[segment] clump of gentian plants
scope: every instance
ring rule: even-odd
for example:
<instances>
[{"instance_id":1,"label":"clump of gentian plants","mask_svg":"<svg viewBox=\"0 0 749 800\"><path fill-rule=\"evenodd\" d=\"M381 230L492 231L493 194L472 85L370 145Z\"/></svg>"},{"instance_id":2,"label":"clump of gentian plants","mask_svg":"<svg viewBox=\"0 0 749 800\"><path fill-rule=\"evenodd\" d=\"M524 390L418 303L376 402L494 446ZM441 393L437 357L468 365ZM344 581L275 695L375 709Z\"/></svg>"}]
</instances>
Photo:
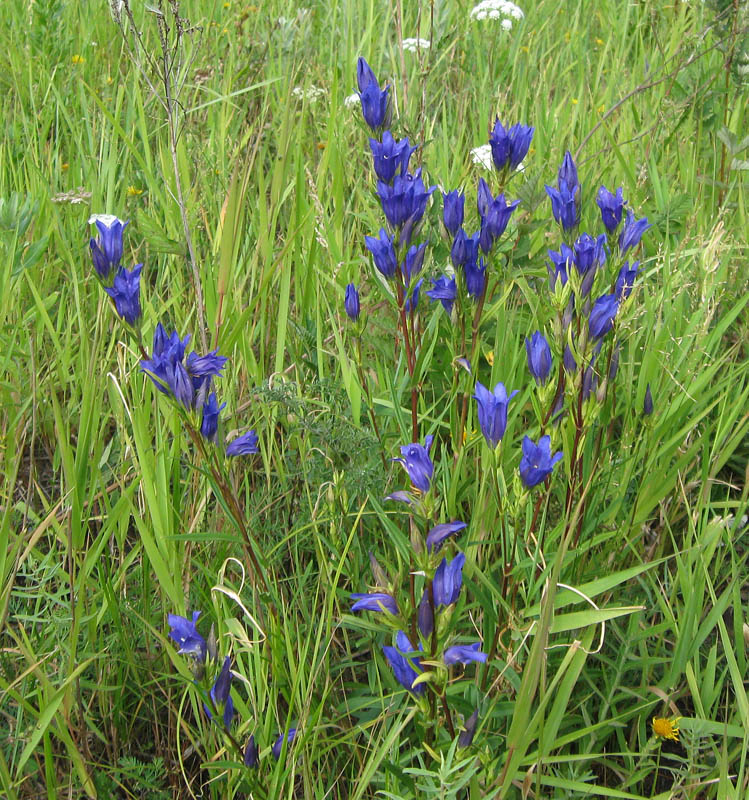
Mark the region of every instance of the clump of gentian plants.
<instances>
[{"instance_id":1,"label":"clump of gentian plants","mask_svg":"<svg viewBox=\"0 0 749 800\"><path fill-rule=\"evenodd\" d=\"M549 576L542 522L554 513L563 521L562 550L578 544L584 526L586 496L616 412L616 374L641 263L633 258L649 222L627 209L621 186L613 193L601 185L596 197L600 217L595 234L583 230L582 189L574 157L567 151L558 172L556 185L545 187L562 237L558 249L548 251L548 281L536 280L539 302L535 329L524 336L525 352L531 382L530 413L518 453L502 453L510 403L520 391L501 382L486 387L478 378L484 309L511 289L513 239L518 235L511 223L520 203L505 196L510 183L529 152L535 128L519 123L507 127L497 118L489 136L494 169L491 184L481 177L477 187L475 228L468 223L465 190L443 191L441 231L449 249L451 268L430 278L432 287L423 292L449 320L447 342L456 370L448 402L460 411L452 414L452 442L456 452L465 446L470 398L485 447L477 461L479 490L471 518L478 520L465 535L474 553L455 551L453 537L470 526L448 517L434 487L433 432L420 444L419 390L422 379L422 317L429 313L419 302L428 267L428 244L424 229L427 208L436 186L426 186L421 168L409 168L416 146L393 135L389 87L382 87L366 61L359 59L357 74L363 117L373 136L369 139L377 195L386 224L364 240L375 268L371 273L396 314L398 336L394 337L396 366L402 349L410 382L412 443L402 446L400 459L411 480L411 491L396 491L387 498L407 504L410 548L407 589L400 578L391 579L372 555L373 581L370 591L353 593L353 612L372 611L383 633L383 654L394 675L432 726L428 735L436 739L444 729L455 737L453 697L468 721L461 743L473 740L481 698L476 688L456 686L452 673L456 665L485 664L482 680L477 667L474 681L485 691L489 672L495 668L501 633L511 628L520 603L541 574ZM464 612L463 570L480 569L500 586L501 605L492 621L484 614L485 641L476 641ZM346 286L345 311L357 327L357 357L361 364L362 305L354 282ZM566 482L563 505L550 512L553 478ZM642 415L654 412L649 386ZM500 532L485 543L485 531L490 528Z\"/></svg>"}]
</instances>

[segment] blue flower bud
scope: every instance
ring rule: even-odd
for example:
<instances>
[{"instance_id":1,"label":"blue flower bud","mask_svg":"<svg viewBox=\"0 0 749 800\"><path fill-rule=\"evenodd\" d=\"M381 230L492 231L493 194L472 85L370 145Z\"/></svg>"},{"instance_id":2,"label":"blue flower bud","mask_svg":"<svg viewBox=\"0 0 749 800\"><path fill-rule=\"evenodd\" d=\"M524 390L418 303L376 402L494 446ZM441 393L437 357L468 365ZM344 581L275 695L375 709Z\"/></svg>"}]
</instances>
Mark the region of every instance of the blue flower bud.
<instances>
[{"instance_id":1,"label":"blue flower bud","mask_svg":"<svg viewBox=\"0 0 749 800\"><path fill-rule=\"evenodd\" d=\"M579 190L579 185L570 190L565 180L561 180L558 190L547 185L545 187L547 193L551 200L552 206L552 212L555 219L562 227L566 232L576 227L579 222L579 213L577 197Z\"/></svg>"},{"instance_id":2,"label":"blue flower bud","mask_svg":"<svg viewBox=\"0 0 749 800\"><path fill-rule=\"evenodd\" d=\"M99 238L90 238L90 248L95 269L102 280L107 281L112 271L118 268L122 259L123 251L123 230L129 223L121 220L114 215L102 214L91 215L89 224L95 223L99 233Z\"/></svg>"},{"instance_id":3,"label":"blue flower bud","mask_svg":"<svg viewBox=\"0 0 749 800\"><path fill-rule=\"evenodd\" d=\"M250 736L244 751L243 761L245 766L252 769L257 768L259 764L259 753L254 734Z\"/></svg>"},{"instance_id":4,"label":"blue flower bud","mask_svg":"<svg viewBox=\"0 0 749 800\"><path fill-rule=\"evenodd\" d=\"M497 383L492 393L477 380L476 385L476 393L472 396L477 400L478 408L478 419L481 430L488 444L492 447L496 447L503 437L506 429L507 421L507 412L509 401L518 393L517 389L508 395L507 391L503 383Z\"/></svg>"},{"instance_id":5,"label":"blue flower bud","mask_svg":"<svg viewBox=\"0 0 749 800\"><path fill-rule=\"evenodd\" d=\"M640 262L638 261L633 263L630 268L629 262L625 262L621 268L616 280L614 293L617 299L621 301L629 297L632 291L637 274L638 274Z\"/></svg>"},{"instance_id":6,"label":"blue flower bud","mask_svg":"<svg viewBox=\"0 0 749 800\"><path fill-rule=\"evenodd\" d=\"M600 186L597 196L596 201L600 209L603 223L609 233L613 233L621 222L623 208L626 203L622 195L622 187L617 188L615 195L608 191L605 186Z\"/></svg>"},{"instance_id":7,"label":"blue flower bud","mask_svg":"<svg viewBox=\"0 0 749 800\"><path fill-rule=\"evenodd\" d=\"M630 248L637 248L645 231L652 227L648 222L647 218L643 218L636 220L632 211L628 209L627 217L619 238L619 248L622 255Z\"/></svg>"},{"instance_id":8,"label":"blue flower bud","mask_svg":"<svg viewBox=\"0 0 749 800\"><path fill-rule=\"evenodd\" d=\"M284 742L285 740L290 745L293 741L297 733L297 728L291 728L286 735L280 734L274 743L271 751L274 759L278 761L280 757Z\"/></svg>"},{"instance_id":9,"label":"blue flower bud","mask_svg":"<svg viewBox=\"0 0 749 800\"><path fill-rule=\"evenodd\" d=\"M540 331L535 331L530 339L526 338L525 341L529 371L538 385L542 385L547 382L552 366L552 357L550 347L546 339Z\"/></svg>"},{"instance_id":10,"label":"blue flower bud","mask_svg":"<svg viewBox=\"0 0 749 800\"><path fill-rule=\"evenodd\" d=\"M433 595L435 608L452 605L457 601L462 587L462 572L465 561L465 553L459 553L449 562L444 557L434 573L433 586Z\"/></svg>"},{"instance_id":11,"label":"blue flower bud","mask_svg":"<svg viewBox=\"0 0 749 800\"><path fill-rule=\"evenodd\" d=\"M561 187L563 180L569 191L574 193L579 186L578 174L576 166L570 152L566 151L565 155L558 171L558 186Z\"/></svg>"},{"instance_id":12,"label":"blue flower bud","mask_svg":"<svg viewBox=\"0 0 749 800\"><path fill-rule=\"evenodd\" d=\"M614 320L619 308L619 303L615 294L607 294L598 298L595 302L589 316L589 333L592 339L596 340L601 338L612 329Z\"/></svg>"},{"instance_id":13,"label":"blue flower bud","mask_svg":"<svg viewBox=\"0 0 749 800\"><path fill-rule=\"evenodd\" d=\"M386 279L390 279L394 277L398 266L393 243L393 238L387 235L385 229L380 229L379 238L368 236L365 237L365 245L372 255L376 267Z\"/></svg>"},{"instance_id":14,"label":"blue flower bud","mask_svg":"<svg viewBox=\"0 0 749 800\"><path fill-rule=\"evenodd\" d=\"M208 441L214 441L218 427L218 419L220 411L225 407L226 403L222 403L221 406L218 406L215 393L211 393L208 399L203 406L201 429L201 433Z\"/></svg>"},{"instance_id":15,"label":"blue flower bud","mask_svg":"<svg viewBox=\"0 0 749 800\"><path fill-rule=\"evenodd\" d=\"M464 216L464 211L465 195L457 190L453 190L446 194L443 194L443 221L446 229L454 237L463 224Z\"/></svg>"},{"instance_id":16,"label":"blue flower bud","mask_svg":"<svg viewBox=\"0 0 749 800\"><path fill-rule=\"evenodd\" d=\"M651 391L650 385L648 382L646 389L643 406L643 413L646 417L653 413L654 407L653 399Z\"/></svg>"},{"instance_id":17,"label":"blue flower bud","mask_svg":"<svg viewBox=\"0 0 749 800\"><path fill-rule=\"evenodd\" d=\"M345 312L352 321L356 321L359 317L360 313L360 305L359 294L354 284L350 283L346 286L345 295L345 303L344 301Z\"/></svg>"},{"instance_id":18,"label":"blue flower bud","mask_svg":"<svg viewBox=\"0 0 749 800\"><path fill-rule=\"evenodd\" d=\"M131 272L121 266L116 273L112 287L105 287L105 291L113 300L118 314L127 324L134 325L140 318L142 313L139 297L139 283L143 264L137 264Z\"/></svg>"},{"instance_id":19,"label":"blue flower bud","mask_svg":"<svg viewBox=\"0 0 749 800\"><path fill-rule=\"evenodd\" d=\"M383 651L387 660L393 671L397 680L403 687L417 695L422 695L427 687L423 684L412 685L422 671L421 662L418 657L408 657L404 654L417 652L404 632L399 631L396 636L396 647L384 646Z\"/></svg>"}]
</instances>

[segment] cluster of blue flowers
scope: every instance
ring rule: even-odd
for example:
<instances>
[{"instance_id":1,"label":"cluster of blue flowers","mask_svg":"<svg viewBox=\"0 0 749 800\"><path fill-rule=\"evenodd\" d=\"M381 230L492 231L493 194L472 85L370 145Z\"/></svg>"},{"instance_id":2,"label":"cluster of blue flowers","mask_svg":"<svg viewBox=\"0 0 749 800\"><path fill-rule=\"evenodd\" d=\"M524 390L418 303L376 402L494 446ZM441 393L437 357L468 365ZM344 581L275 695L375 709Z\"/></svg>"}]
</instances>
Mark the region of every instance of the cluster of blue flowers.
<instances>
[{"instance_id":1,"label":"cluster of blue flowers","mask_svg":"<svg viewBox=\"0 0 749 800\"><path fill-rule=\"evenodd\" d=\"M214 378L219 377L228 359L213 350L203 355L186 351L191 338L189 334L182 339L175 330L168 334L162 324L158 323L154 333L151 357L141 359L141 368L150 378L158 391L171 398L186 412L201 411L199 430L203 437L210 442L216 442L220 415L226 404L219 405L212 384ZM111 215L94 215L89 221L96 224L100 236L90 239L90 248L95 271L105 291L111 298L118 316L131 327L138 328L142 314L140 299L140 279L143 265L139 264L130 271L121 266L124 251L123 234L128 222ZM225 451L228 456L246 455L258 452L258 438L254 430L250 430L230 442Z\"/></svg>"},{"instance_id":2,"label":"cluster of blue flowers","mask_svg":"<svg viewBox=\"0 0 749 800\"><path fill-rule=\"evenodd\" d=\"M193 661L193 672L202 679L207 668L218 664L216 648L212 635L208 641L197 631L197 622L200 616L201 611L193 611L190 619L174 614L168 614L169 635L179 647L177 653L189 656ZM235 709L231 694L232 673L230 656L225 656L218 671L211 687L204 696L203 709L208 719L213 720L216 714L220 714L225 731L231 736L232 725L235 714ZM243 762L248 768L257 768L260 763L259 749L253 733L241 751ZM291 744L297 733L297 728L290 728L288 732L279 734L272 745L271 752L276 761L280 758L284 742Z\"/></svg>"}]
</instances>

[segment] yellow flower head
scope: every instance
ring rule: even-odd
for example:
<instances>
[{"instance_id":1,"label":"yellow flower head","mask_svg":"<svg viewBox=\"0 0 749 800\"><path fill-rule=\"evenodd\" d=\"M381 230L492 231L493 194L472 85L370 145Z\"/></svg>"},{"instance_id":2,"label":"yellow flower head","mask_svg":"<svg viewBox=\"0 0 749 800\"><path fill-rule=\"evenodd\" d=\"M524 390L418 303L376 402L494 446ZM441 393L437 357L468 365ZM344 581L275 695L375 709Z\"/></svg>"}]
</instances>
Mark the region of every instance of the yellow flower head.
<instances>
[{"instance_id":1,"label":"yellow flower head","mask_svg":"<svg viewBox=\"0 0 749 800\"><path fill-rule=\"evenodd\" d=\"M134 185L130 185L127 189L128 196L138 196L143 194L143 189L139 188Z\"/></svg>"},{"instance_id":2,"label":"yellow flower head","mask_svg":"<svg viewBox=\"0 0 749 800\"><path fill-rule=\"evenodd\" d=\"M677 717L673 719L654 717L652 720L652 726L654 735L659 738L668 739L678 742L679 733L678 722L682 717Z\"/></svg>"},{"instance_id":3,"label":"yellow flower head","mask_svg":"<svg viewBox=\"0 0 749 800\"><path fill-rule=\"evenodd\" d=\"M74 54L71 59L72 63L75 64L81 64L85 63L85 59L82 55L78 54Z\"/></svg>"}]
</instances>

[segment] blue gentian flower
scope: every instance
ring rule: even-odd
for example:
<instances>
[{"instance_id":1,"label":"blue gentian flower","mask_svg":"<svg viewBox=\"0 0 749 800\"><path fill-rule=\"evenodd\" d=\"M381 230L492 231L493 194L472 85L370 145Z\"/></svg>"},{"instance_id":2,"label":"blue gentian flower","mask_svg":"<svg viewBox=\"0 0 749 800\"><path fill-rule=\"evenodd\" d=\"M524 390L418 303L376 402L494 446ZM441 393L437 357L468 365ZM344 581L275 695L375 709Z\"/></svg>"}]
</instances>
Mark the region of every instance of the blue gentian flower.
<instances>
[{"instance_id":1,"label":"blue gentian flower","mask_svg":"<svg viewBox=\"0 0 749 800\"><path fill-rule=\"evenodd\" d=\"M614 293L616 297L620 301L629 297L632 291L637 274L638 274L640 262L636 260L630 268L629 262L625 262L621 268L616 280Z\"/></svg>"},{"instance_id":2,"label":"blue gentian flower","mask_svg":"<svg viewBox=\"0 0 749 800\"><path fill-rule=\"evenodd\" d=\"M359 317L360 313L360 303L359 294L354 284L350 282L346 287L344 304L345 312L352 321L356 321Z\"/></svg>"},{"instance_id":3,"label":"blue gentian flower","mask_svg":"<svg viewBox=\"0 0 749 800\"><path fill-rule=\"evenodd\" d=\"M592 339L596 340L601 338L612 329L614 320L619 308L619 302L615 294L607 294L598 298L595 302L589 316L589 332Z\"/></svg>"},{"instance_id":4,"label":"blue gentian flower","mask_svg":"<svg viewBox=\"0 0 749 800\"><path fill-rule=\"evenodd\" d=\"M445 227L450 234L454 237L463 224L464 216L464 211L465 195L457 190L453 190L446 194L443 193L443 220Z\"/></svg>"},{"instance_id":5,"label":"blue gentian flower","mask_svg":"<svg viewBox=\"0 0 749 800\"><path fill-rule=\"evenodd\" d=\"M389 664L393 670L396 678L403 687L417 695L423 694L426 688L424 684L413 686L414 682L422 671L420 658L416 657L407 658L404 654L416 651L405 632L399 631L396 636L396 647L384 646L383 651Z\"/></svg>"},{"instance_id":6,"label":"blue gentian flower","mask_svg":"<svg viewBox=\"0 0 749 800\"><path fill-rule=\"evenodd\" d=\"M95 223L99 233L98 239L90 238L90 247L93 263L98 274L102 280L107 281L113 271L119 267L122 259L123 251L123 230L130 222L121 220L114 215L102 214L91 215L89 224Z\"/></svg>"},{"instance_id":7,"label":"blue gentian flower","mask_svg":"<svg viewBox=\"0 0 749 800\"><path fill-rule=\"evenodd\" d=\"M482 217L480 244L484 253L488 253L496 241L504 232L515 209L519 205L519 201L507 204L504 194L500 194L487 206L486 213Z\"/></svg>"},{"instance_id":8,"label":"blue gentian flower","mask_svg":"<svg viewBox=\"0 0 749 800\"><path fill-rule=\"evenodd\" d=\"M584 371L582 383L582 393L583 401L587 400L591 393L596 391L598 384L598 376L597 371L594 370L594 363L595 359L593 359L588 367Z\"/></svg>"},{"instance_id":9,"label":"blue gentian flower","mask_svg":"<svg viewBox=\"0 0 749 800\"><path fill-rule=\"evenodd\" d=\"M376 267L386 279L390 279L394 277L398 265L394 248L393 237L389 236L384 229L380 229L379 238L369 236L365 236L365 245L372 255Z\"/></svg>"},{"instance_id":10,"label":"blue gentian flower","mask_svg":"<svg viewBox=\"0 0 749 800\"><path fill-rule=\"evenodd\" d=\"M465 233L461 227L455 235L451 249L451 257L455 270L463 267L468 263L475 263L478 257L478 251L480 234L478 232L469 237Z\"/></svg>"},{"instance_id":11,"label":"blue gentian flower","mask_svg":"<svg viewBox=\"0 0 749 800\"><path fill-rule=\"evenodd\" d=\"M434 629L434 610L429 598L429 592L425 589L422 594L417 613L417 623L421 634L424 638L428 638L432 633Z\"/></svg>"},{"instance_id":12,"label":"blue gentian flower","mask_svg":"<svg viewBox=\"0 0 749 800\"><path fill-rule=\"evenodd\" d=\"M274 743L271 751L274 758L277 762L279 760L284 742L287 741L290 745L293 741L297 733L297 728L291 728L286 735L280 734Z\"/></svg>"},{"instance_id":13,"label":"blue gentian flower","mask_svg":"<svg viewBox=\"0 0 749 800\"><path fill-rule=\"evenodd\" d=\"M574 243L574 263L580 275L585 275L595 265L598 248L596 240L589 233L582 233Z\"/></svg>"},{"instance_id":14,"label":"blue gentian flower","mask_svg":"<svg viewBox=\"0 0 749 800\"><path fill-rule=\"evenodd\" d=\"M444 652L443 659L446 666L451 666L458 663L465 665L473 662L484 663L488 660L488 655L480 650L481 644L482 643L478 642L474 644L465 646L458 645L447 648Z\"/></svg>"},{"instance_id":15,"label":"blue gentian flower","mask_svg":"<svg viewBox=\"0 0 749 800\"><path fill-rule=\"evenodd\" d=\"M561 451L556 452L552 457L549 434L540 438L537 446L527 435L523 438L522 447L523 454L519 468L520 476L526 488L531 488L543 482L553 471L554 465L563 457Z\"/></svg>"},{"instance_id":16,"label":"blue gentian flower","mask_svg":"<svg viewBox=\"0 0 749 800\"><path fill-rule=\"evenodd\" d=\"M652 227L648 222L646 217L636 220L632 211L628 210L625 223L619 237L619 248L622 255L630 248L637 248L645 231Z\"/></svg>"},{"instance_id":17,"label":"blue gentian flower","mask_svg":"<svg viewBox=\"0 0 749 800\"><path fill-rule=\"evenodd\" d=\"M478 720L478 709L475 709L466 722L464 728L461 732L458 738L458 745L463 748L468 747L471 745L474 738Z\"/></svg>"},{"instance_id":18,"label":"blue gentian flower","mask_svg":"<svg viewBox=\"0 0 749 800\"><path fill-rule=\"evenodd\" d=\"M211 393L208 399L203 405L203 409L201 427L201 433L208 441L214 441L218 427L218 419L220 411L227 405L224 403L218 406L215 393Z\"/></svg>"},{"instance_id":19,"label":"blue gentian flower","mask_svg":"<svg viewBox=\"0 0 749 800\"><path fill-rule=\"evenodd\" d=\"M244 434L234 439L226 448L226 455L230 457L257 453L259 452L258 443L258 437L255 430L249 430Z\"/></svg>"},{"instance_id":20,"label":"blue gentian flower","mask_svg":"<svg viewBox=\"0 0 749 800\"><path fill-rule=\"evenodd\" d=\"M579 217L578 204L576 196L579 191L579 185L570 190L566 181L562 180L558 189L546 185L545 188L547 193L551 200L552 206L552 212L555 219L562 227L566 231L572 230L579 222Z\"/></svg>"},{"instance_id":21,"label":"blue gentian flower","mask_svg":"<svg viewBox=\"0 0 749 800\"><path fill-rule=\"evenodd\" d=\"M443 275L437 278L432 278L433 288L424 292L429 296L432 301L440 301L446 312L450 315L457 296L457 287L455 278Z\"/></svg>"},{"instance_id":22,"label":"blue gentian flower","mask_svg":"<svg viewBox=\"0 0 749 800\"><path fill-rule=\"evenodd\" d=\"M408 230L408 236L403 243L410 240L410 234L423 217L429 197L437 186L426 188L421 177L421 168L413 174L409 173L394 176L392 185L378 181L377 186L377 193L385 215L392 228L403 228Z\"/></svg>"},{"instance_id":23,"label":"blue gentian flower","mask_svg":"<svg viewBox=\"0 0 749 800\"><path fill-rule=\"evenodd\" d=\"M223 706L223 720L225 728L229 731L234 713L234 708L233 701L230 694L231 676L231 660L229 656L226 656L223 663L222 668L214 683L210 691L210 696L216 710ZM209 719L213 718L211 710L204 703L204 709Z\"/></svg>"},{"instance_id":24,"label":"blue gentian flower","mask_svg":"<svg viewBox=\"0 0 749 800\"><path fill-rule=\"evenodd\" d=\"M375 131L388 124L389 110L389 85L381 90L376 77L366 61L360 57L357 64L357 78L363 116L368 126Z\"/></svg>"},{"instance_id":25,"label":"blue gentian flower","mask_svg":"<svg viewBox=\"0 0 749 800\"><path fill-rule=\"evenodd\" d=\"M615 378L618 371L619 362L620 354L620 346L619 342L616 342L612 354L609 365L609 371L608 375L609 381L613 381Z\"/></svg>"},{"instance_id":26,"label":"blue gentian flower","mask_svg":"<svg viewBox=\"0 0 749 800\"><path fill-rule=\"evenodd\" d=\"M615 195L610 192L602 185L599 189L596 200L598 206L599 206L603 223L609 233L613 233L621 222L623 208L626 202L623 198L621 187L617 188Z\"/></svg>"},{"instance_id":27,"label":"blue gentian flower","mask_svg":"<svg viewBox=\"0 0 749 800\"><path fill-rule=\"evenodd\" d=\"M244 765L249 768L253 769L259 767L259 751L253 733L249 738L249 739L245 748L243 758Z\"/></svg>"},{"instance_id":28,"label":"blue gentian flower","mask_svg":"<svg viewBox=\"0 0 749 800\"><path fill-rule=\"evenodd\" d=\"M429 456L429 451L433 442L433 435L428 435L425 439L425 446L415 443L411 443L400 447L402 458L392 459L402 463L408 474L413 486L424 494L429 491L434 470L434 466Z\"/></svg>"},{"instance_id":29,"label":"blue gentian flower","mask_svg":"<svg viewBox=\"0 0 749 800\"><path fill-rule=\"evenodd\" d=\"M568 344L566 346L563 355L563 361L564 367L567 372L574 373L577 369L577 363Z\"/></svg>"},{"instance_id":30,"label":"blue gentian flower","mask_svg":"<svg viewBox=\"0 0 749 800\"><path fill-rule=\"evenodd\" d=\"M560 249L561 252L551 251L547 251L550 258L551 262L547 267L549 274L549 282L550 288L553 292L558 279L562 280L562 286L567 285L569 267L575 263L575 258L573 250L563 242Z\"/></svg>"},{"instance_id":31,"label":"blue gentian flower","mask_svg":"<svg viewBox=\"0 0 749 800\"><path fill-rule=\"evenodd\" d=\"M540 331L535 331L529 340L526 336L525 343L529 370L538 385L542 385L547 382L552 366L552 357L550 347L546 339Z\"/></svg>"},{"instance_id":32,"label":"blue gentian flower","mask_svg":"<svg viewBox=\"0 0 749 800\"><path fill-rule=\"evenodd\" d=\"M485 217L490 207L494 200L492 193L487 183L484 178L480 178L478 182L477 195L477 208L479 215L481 218Z\"/></svg>"},{"instance_id":33,"label":"blue gentian flower","mask_svg":"<svg viewBox=\"0 0 749 800\"><path fill-rule=\"evenodd\" d=\"M427 552L437 552L443 542L449 537L459 532L467 527L466 523L458 520L447 523L442 523L435 526L428 532L426 539Z\"/></svg>"},{"instance_id":34,"label":"blue gentian flower","mask_svg":"<svg viewBox=\"0 0 749 800\"><path fill-rule=\"evenodd\" d=\"M384 500L393 500L406 503L407 504L413 504L413 498L411 494L406 491L400 490L395 492L394 492L384 498Z\"/></svg>"},{"instance_id":35,"label":"blue gentian flower","mask_svg":"<svg viewBox=\"0 0 749 800\"><path fill-rule=\"evenodd\" d=\"M202 663L206 661L207 647L207 641L197 632L196 623L201 613L200 611L192 611L192 620L175 614L168 614L168 623L170 627L169 635L179 646L178 653L190 655Z\"/></svg>"},{"instance_id":36,"label":"blue gentian flower","mask_svg":"<svg viewBox=\"0 0 749 800\"><path fill-rule=\"evenodd\" d=\"M463 269L467 292L473 299L478 300L483 295L486 288L486 268L483 258L480 258L477 265L475 260L465 264Z\"/></svg>"},{"instance_id":37,"label":"blue gentian flower","mask_svg":"<svg viewBox=\"0 0 749 800\"><path fill-rule=\"evenodd\" d=\"M141 307L139 297L139 283L143 264L137 264L131 272L121 266L115 276L112 287L105 287L105 292L113 299L117 313L122 319L130 325L134 325L141 316Z\"/></svg>"},{"instance_id":38,"label":"blue gentian flower","mask_svg":"<svg viewBox=\"0 0 749 800\"><path fill-rule=\"evenodd\" d=\"M423 266L426 248L428 243L425 242L420 245L414 245L409 248L404 261L402 269L405 285L409 286L415 276L419 274Z\"/></svg>"},{"instance_id":39,"label":"blue gentian flower","mask_svg":"<svg viewBox=\"0 0 749 800\"><path fill-rule=\"evenodd\" d=\"M574 161L569 151L566 151L565 155L558 171L558 186L561 188L563 180L569 191L574 193L574 190L580 186L579 182L577 169Z\"/></svg>"},{"instance_id":40,"label":"blue gentian flower","mask_svg":"<svg viewBox=\"0 0 749 800\"><path fill-rule=\"evenodd\" d=\"M351 608L352 612L365 610L377 612L386 611L393 615L397 616L399 612L396 601L390 594L382 592L374 593L353 593L349 596L355 601Z\"/></svg>"},{"instance_id":41,"label":"blue gentian flower","mask_svg":"<svg viewBox=\"0 0 749 800\"><path fill-rule=\"evenodd\" d=\"M517 123L507 130L497 118L489 140L491 148L493 161L496 169L500 171L509 165L509 169L516 169L528 152L535 128Z\"/></svg>"},{"instance_id":42,"label":"blue gentian flower","mask_svg":"<svg viewBox=\"0 0 749 800\"><path fill-rule=\"evenodd\" d=\"M424 279L419 279L413 287L409 291L405 301L404 308L407 313L415 312L417 310L419 298L419 292Z\"/></svg>"},{"instance_id":43,"label":"blue gentian flower","mask_svg":"<svg viewBox=\"0 0 749 800\"><path fill-rule=\"evenodd\" d=\"M646 391L644 399L643 408L643 413L645 416L649 416L653 413L654 407L653 399L649 382L646 387Z\"/></svg>"},{"instance_id":44,"label":"blue gentian flower","mask_svg":"<svg viewBox=\"0 0 749 800\"><path fill-rule=\"evenodd\" d=\"M503 383L499 382L491 393L482 383L476 381L476 392L473 396L478 402L478 418L480 427L487 442L491 447L496 447L503 437L506 429L507 421L507 410L509 402L519 391L514 391L508 396L507 391Z\"/></svg>"},{"instance_id":45,"label":"blue gentian flower","mask_svg":"<svg viewBox=\"0 0 749 800\"><path fill-rule=\"evenodd\" d=\"M462 585L462 572L465 561L465 553L459 553L449 562L444 557L435 572L433 582L433 597L435 607L452 605L457 601Z\"/></svg>"},{"instance_id":46,"label":"blue gentian flower","mask_svg":"<svg viewBox=\"0 0 749 800\"><path fill-rule=\"evenodd\" d=\"M408 137L399 141L395 140L390 131L386 130L383 134L382 143L370 137L369 142L372 153L375 172L379 180L389 184L398 170L402 176L407 172L410 158L416 147L411 147Z\"/></svg>"}]
</instances>

